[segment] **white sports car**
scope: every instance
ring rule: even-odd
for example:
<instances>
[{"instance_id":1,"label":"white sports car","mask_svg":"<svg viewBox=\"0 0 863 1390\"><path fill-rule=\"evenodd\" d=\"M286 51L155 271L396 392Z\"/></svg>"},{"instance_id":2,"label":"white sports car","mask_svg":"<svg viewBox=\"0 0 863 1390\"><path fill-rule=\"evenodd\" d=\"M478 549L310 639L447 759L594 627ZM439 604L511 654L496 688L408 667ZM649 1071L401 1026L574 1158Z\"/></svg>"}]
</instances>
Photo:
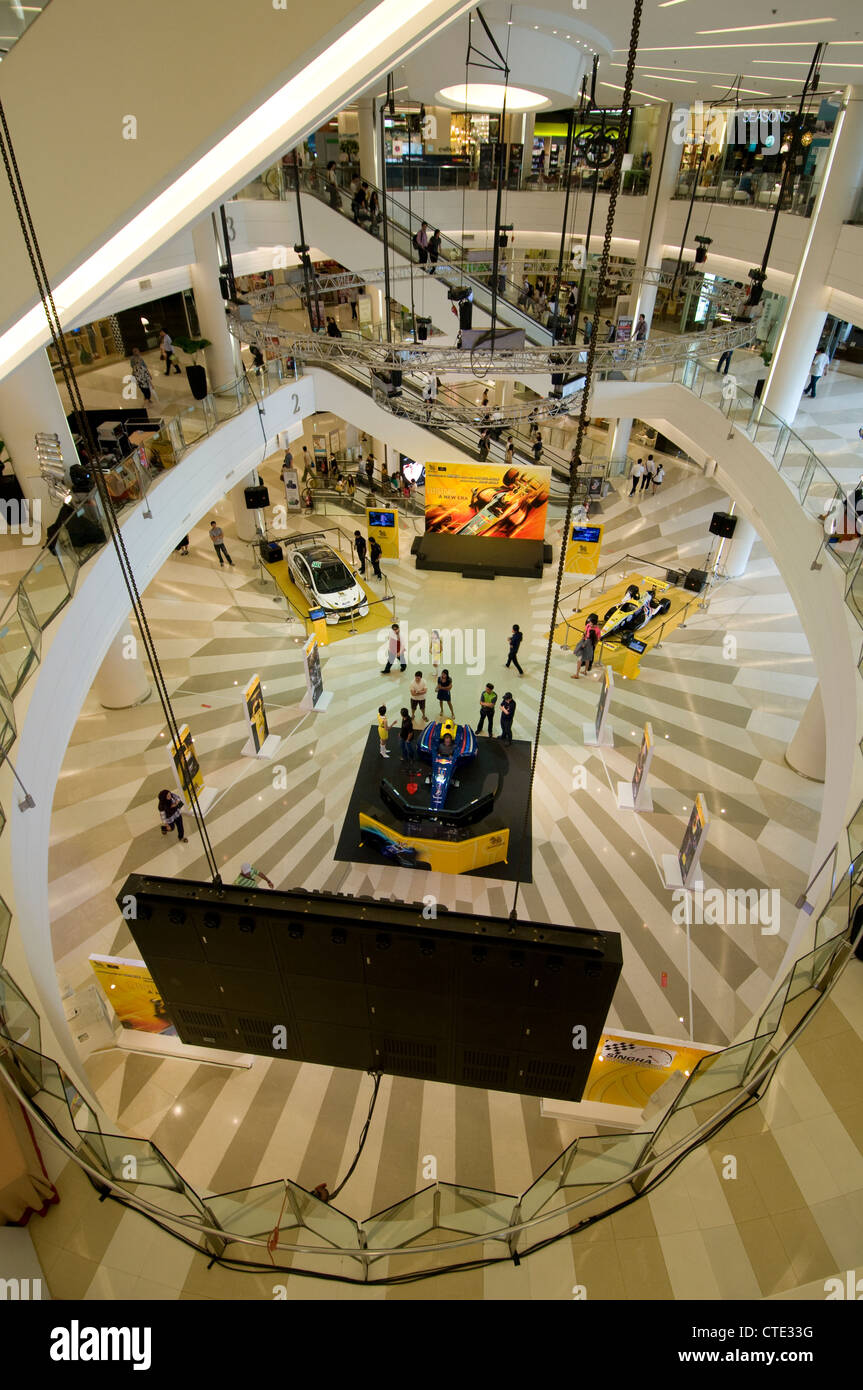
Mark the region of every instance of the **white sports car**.
<instances>
[{"instance_id":1,"label":"white sports car","mask_svg":"<svg viewBox=\"0 0 863 1390\"><path fill-rule=\"evenodd\" d=\"M306 546L294 548L288 551L287 560L291 576L309 602L311 608L319 607L324 610L329 625L358 616L365 617L369 610L369 602L365 592L355 577L335 550L325 543L311 542Z\"/></svg>"}]
</instances>

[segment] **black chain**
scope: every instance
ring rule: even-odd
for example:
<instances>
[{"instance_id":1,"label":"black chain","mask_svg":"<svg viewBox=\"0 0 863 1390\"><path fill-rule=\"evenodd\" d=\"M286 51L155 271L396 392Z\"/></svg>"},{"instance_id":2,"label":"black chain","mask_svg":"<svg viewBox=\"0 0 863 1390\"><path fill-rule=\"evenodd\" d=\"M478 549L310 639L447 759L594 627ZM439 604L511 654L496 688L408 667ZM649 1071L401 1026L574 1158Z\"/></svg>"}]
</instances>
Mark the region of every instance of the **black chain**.
<instances>
[{"instance_id":1,"label":"black chain","mask_svg":"<svg viewBox=\"0 0 863 1390\"><path fill-rule=\"evenodd\" d=\"M578 464L571 465L566 512L562 532L549 635L547 644L522 833L518 878L515 885L510 918L515 919L531 817L534 783L540 743L546 695L554 646L554 635L558 614L572 514L574 507ZM620 188L622 168L626 141L621 137L616 143L612 182L596 291L596 305L602 302L607 281L617 199ZM587 425L598 333L596 321L589 343L576 440L574 451L579 462ZM623 114L629 110L644 0L634 0L632 24L621 108Z\"/></svg>"},{"instance_id":2,"label":"black chain","mask_svg":"<svg viewBox=\"0 0 863 1390\"><path fill-rule=\"evenodd\" d=\"M78 427L93 456L96 489L122 574L139 627L159 698L171 736L177 749L181 749L179 729L113 503L97 459L99 450L83 401L74 368L63 337L62 327L27 201L3 105L0 100L0 124L3 133L0 148L26 249ZM222 885L217 863L195 788L184 776L183 780L201 836L208 865L214 884ZM185 770L184 757L180 766Z\"/></svg>"}]
</instances>

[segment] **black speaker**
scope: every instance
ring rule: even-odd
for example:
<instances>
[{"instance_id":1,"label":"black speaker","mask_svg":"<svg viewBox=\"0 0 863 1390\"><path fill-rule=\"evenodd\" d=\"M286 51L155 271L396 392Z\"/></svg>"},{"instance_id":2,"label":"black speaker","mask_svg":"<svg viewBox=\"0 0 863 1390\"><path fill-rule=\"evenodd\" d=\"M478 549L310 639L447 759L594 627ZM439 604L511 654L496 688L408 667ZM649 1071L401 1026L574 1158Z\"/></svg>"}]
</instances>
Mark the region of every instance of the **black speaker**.
<instances>
[{"instance_id":1,"label":"black speaker","mask_svg":"<svg viewBox=\"0 0 863 1390\"><path fill-rule=\"evenodd\" d=\"M707 580L707 572L694 569L688 571L683 584L684 589L697 593L702 592Z\"/></svg>"},{"instance_id":2,"label":"black speaker","mask_svg":"<svg viewBox=\"0 0 863 1390\"><path fill-rule=\"evenodd\" d=\"M725 538L731 538L734 534L737 522L737 517L731 514L722 512L715 512L712 517L709 527L709 533Z\"/></svg>"},{"instance_id":3,"label":"black speaker","mask_svg":"<svg viewBox=\"0 0 863 1390\"><path fill-rule=\"evenodd\" d=\"M255 510L268 507L270 502L268 488L264 486L252 486L244 488L245 503L248 510Z\"/></svg>"},{"instance_id":4,"label":"black speaker","mask_svg":"<svg viewBox=\"0 0 863 1390\"><path fill-rule=\"evenodd\" d=\"M682 584L684 576L682 571L671 569L665 571L665 579L667 583L675 586L679 586Z\"/></svg>"}]
</instances>

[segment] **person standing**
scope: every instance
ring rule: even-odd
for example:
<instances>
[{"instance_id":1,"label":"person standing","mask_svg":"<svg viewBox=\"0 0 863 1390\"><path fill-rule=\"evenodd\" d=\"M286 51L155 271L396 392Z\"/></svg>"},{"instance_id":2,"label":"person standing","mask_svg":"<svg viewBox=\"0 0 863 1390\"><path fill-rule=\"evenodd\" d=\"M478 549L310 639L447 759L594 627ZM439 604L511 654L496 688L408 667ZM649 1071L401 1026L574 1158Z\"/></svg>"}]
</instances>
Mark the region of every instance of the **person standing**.
<instances>
[{"instance_id":1,"label":"person standing","mask_svg":"<svg viewBox=\"0 0 863 1390\"><path fill-rule=\"evenodd\" d=\"M480 434L478 444L478 450L481 461L486 461L489 455L491 442L488 430L484 429Z\"/></svg>"},{"instance_id":2,"label":"person standing","mask_svg":"<svg viewBox=\"0 0 863 1390\"><path fill-rule=\"evenodd\" d=\"M439 700L440 712L440 717L443 718L443 705L447 704L451 718L455 718L452 703L452 697L453 683L451 678L447 669L443 669L437 678L436 689L436 696Z\"/></svg>"},{"instance_id":3,"label":"person standing","mask_svg":"<svg viewBox=\"0 0 863 1390\"><path fill-rule=\"evenodd\" d=\"M373 235L377 235L379 225L382 218L377 190L373 190L370 195L368 202L368 210L370 222L369 229Z\"/></svg>"},{"instance_id":4,"label":"person standing","mask_svg":"<svg viewBox=\"0 0 863 1390\"><path fill-rule=\"evenodd\" d=\"M171 337L163 330L159 328L160 338L159 343L160 351L160 355L165 362L166 366L164 375L170 375L172 365L177 375L180 374L180 366L174 361L173 354L173 346Z\"/></svg>"},{"instance_id":5,"label":"person standing","mask_svg":"<svg viewBox=\"0 0 863 1390\"><path fill-rule=\"evenodd\" d=\"M442 658L442 641L439 630L433 629L432 631L430 645L430 653L433 669L437 672L439 666Z\"/></svg>"},{"instance_id":6,"label":"person standing","mask_svg":"<svg viewBox=\"0 0 863 1390\"><path fill-rule=\"evenodd\" d=\"M512 744L512 724L516 707L516 703L511 693L506 691L502 699L500 708L501 740L508 744Z\"/></svg>"},{"instance_id":7,"label":"person standing","mask_svg":"<svg viewBox=\"0 0 863 1390\"><path fill-rule=\"evenodd\" d=\"M366 461L364 467L368 483L370 490L373 486L374 461L372 456L369 456Z\"/></svg>"},{"instance_id":8,"label":"person standing","mask_svg":"<svg viewBox=\"0 0 863 1390\"><path fill-rule=\"evenodd\" d=\"M655 496L657 489L661 486L664 481L664 465L660 462L654 473L652 481L652 495Z\"/></svg>"},{"instance_id":9,"label":"person standing","mask_svg":"<svg viewBox=\"0 0 863 1390\"><path fill-rule=\"evenodd\" d=\"M148 367L139 350L136 346L130 353L130 370L137 386L146 401L150 403L152 392L152 378Z\"/></svg>"},{"instance_id":10,"label":"person standing","mask_svg":"<svg viewBox=\"0 0 863 1390\"><path fill-rule=\"evenodd\" d=\"M336 161L330 160L326 166L326 187L329 199L330 207L339 212L341 209L340 196L336 176Z\"/></svg>"},{"instance_id":11,"label":"person standing","mask_svg":"<svg viewBox=\"0 0 863 1390\"><path fill-rule=\"evenodd\" d=\"M489 408L489 389L486 387L483 392L481 400L481 407L484 412Z\"/></svg>"},{"instance_id":12,"label":"person standing","mask_svg":"<svg viewBox=\"0 0 863 1390\"><path fill-rule=\"evenodd\" d=\"M382 670L381 674L389 674L394 661L398 660L402 673L406 668L406 661L398 623L392 623L388 643L388 656L386 665Z\"/></svg>"},{"instance_id":13,"label":"person standing","mask_svg":"<svg viewBox=\"0 0 863 1390\"><path fill-rule=\"evenodd\" d=\"M726 349L720 354L717 362L716 371L727 373L730 369L731 362L733 353L733 349Z\"/></svg>"},{"instance_id":14,"label":"person standing","mask_svg":"<svg viewBox=\"0 0 863 1390\"><path fill-rule=\"evenodd\" d=\"M513 663L520 676L524 674L518 659L518 652L523 639L523 635L518 624L514 624L512 628L512 632L509 638L509 652L507 660L505 664L507 668Z\"/></svg>"},{"instance_id":15,"label":"person standing","mask_svg":"<svg viewBox=\"0 0 863 1390\"><path fill-rule=\"evenodd\" d=\"M382 553L382 549L376 538L372 537L369 543L369 553L374 577L379 580L383 579L380 567L380 561Z\"/></svg>"},{"instance_id":16,"label":"person standing","mask_svg":"<svg viewBox=\"0 0 863 1390\"><path fill-rule=\"evenodd\" d=\"M269 888L273 889L274 885L264 872L247 861L241 865L240 872L234 881L234 885L250 888L257 888L259 880L266 882Z\"/></svg>"},{"instance_id":17,"label":"person standing","mask_svg":"<svg viewBox=\"0 0 863 1390\"><path fill-rule=\"evenodd\" d=\"M532 447L534 462L539 463L541 459L543 451L543 443L541 435L538 428L537 429Z\"/></svg>"},{"instance_id":18,"label":"person standing","mask_svg":"<svg viewBox=\"0 0 863 1390\"><path fill-rule=\"evenodd\" d=\"M640 312L634 331L634 338L636 342L645 342L647 335L647 327L645 315Z\"/></svg>"},{"instance_id":19,"label":"person standing","mask_svg":"<svg viewBox=\"0 0 863 1390\"><path fill-rule=\"evenodd\" d=\"M647 491L652 482L656 470L656 466L653 454L649 454L645 466L645 471L641 481L641 486L640 491L643 492Z\"/></svg>"},{"instance_id":20,"label":"person standing","mask_svg":"<svg viewBox=\"0 0 863 1390\"><path fill-rule=\"evenodd\" d=\"M414 245L418 252L420 266L425 265L428 261L428 255L429 233L427 223L423 220L413 239Z\"/></svg>"},{"instance_id":21,"label":"person standing","mask_svg":"<svg viewBox=\"0 0 863 1390\"><path fill-rule=\"evenodd\" d=\"M611 320L607 319L605 321L606 337L606 343L613 343L616 338L616 329Z\"/></svg>"},{"instance_id":22,"label":"person standing","mask_svg":"<svg viewBox=\"0 0 863 1390\"><path fill-rule=\"evenodd\" d=\"M645 473L644 463L640 457L633 466L631 476L631 481L632 485L629 495L630 499L634 496Z\"/></svg>"},{"instance_id":23,"label":"person standing","mask_svg":"<svg viewBox=\"0 0 863 1390\"><path fill-rule=\"evenodd\" d=\"M326 332L330 338L342 338L342 333L333 317L327 317Z\"/></svg>"},{"instance_id":24,"label":"person standing","mask_svg":"<svg viewBox=\"0 0 863 1390\"><path fill-rule=\"evenodd\" d=\"M428 251L430 266L430 275L435 274L440 255L441 239L442 241L440 229L435 229L431 237L428 242Z\"/></svg>"},{"instance_id":25,"label":"person standing","mask_svg":"<svg viewBox=\"0 0 863 1390\"><path fill-rule=\"evenodd\" d=\"M830 359L826 352L819 350L814 357L810 369L810 381L802 394L810 395L812 399L816 399L816 390L817 384L829 367Z\"/></svg>"},{"instance_id":26,"label":"person standing","mask_svg":"<svg viewBox=\"0 0 863 1390\"><path fill-rule=\"evenodd\" d=\"M356 555L360 575L365 579L365 570L367 547L366 539L362 535L359 530L355 530L354 535L354 548Z\"/></svg>"},{"instance_id":27,"label":"person standing","mask_svg":"<svg viewBox=\"0 0 863 1390\"><path fill-rule=\"evenodd\" d=\"M593 664L596 646L600 639L600 631L598 615L592 612L588 617L583 635L575 649L578 664L576 672L571 678L578 680L583 666L589 673Z\"/></svg>"},{"instance_id":28,"label":"person standing","mask_svg":"<svg viewBox=\"0 0 863 1390\"><path fill-rule=\"evenodd\" d=\"M302 481L307 482L314 477L315 472L312 460L309 454L307 446L303 445L302 450L303 471L302 476Z\"/></svg>"},{"instance_id":29,"label":"person standing","mask_svg":"<svg viewBox=\"0 0 863 1390\"><path fill-rule=\"evenodd\" d=\"M511 434L508 438L505 453L505 464L508 466L513 464L514 458L514 439Z\"/></svg>"},{"instance_id":30,"label":"person standing","mask_svg":"<svg viewBox=\"0 0 863 1390\"><path fill-rule=\"evenodd\" d=\"M213 520L209 531L209 535L221 567L223 567L225 559L232 568L233 563L224 542L224 534L222 528Z\"/></svg>"},{"instance_id":31,"label":"person standing","mask_svg":"<svg viewBox=\"0 0 863 1390\"><path fill-rule=\"evenodd\" d=\"M189 536L185 535L175 548L175 552L183 556L188 556L189 552Z\"/></svg>"},{"instance_id":32,"label":"person standing","mask_svg":"<svg viewBox=\"0 0 863 1390\"><path fill-rule=\"evenodd\" d=\"M410 687L410 703L411 715L413 716L417 708L419 708L423 719L427 720L426 709L426 703L427 687L423 677L422 671L416 671Z\"/></svg>"},{"instance_id":33,"label":"person standing","mask_svg":"<svg viewBox=\"0 0 863 1390\"><path fill-rule=\"evenodd\" d=\"M400 732L401 759L409 763L415 759L417 755L416 743L412 717L407 708L403 707L400 712L401 717Z\"/></svg>"},{"instance_id":34,"label":"person standing","mask_svg":"<svg viewBox=\"0 0 863 1390\"><path fill-rule=\"evenodd\" d=\"M480 715L477 734L482 732L484 722L488 720L488 736L493 738L493 722L498 693L494 689L493 684L488 682L480 698Z\"/></svg>"},{"instance_id":35,"label":"person standing","mask_svg":"<svg viewBox=\"0 0 863 1390\"><path fill-rule=\"evenodd\" d=\"M387 720L387 709L385 705L381 705L378 710L377 726L379 737L379 745L380 756L385 758L389 757L387 745L390 725Z\"/></svg>"},{"instance_id":36,"label":"person standing","mask_svg":"<svg viewBox=\"0 0 863 1390\"><path fill-rule=\"evenodd\" d=\"M181 796L167 789L163 789L158 794L157 804L161 820L161 832L163 836L168 834L171 828L176 828L179 842L188 844L188 840L184 833L182 813L185 809L185 804Z\"/></svg>"},{"instance_id":37,"label":"person standing","mask_svg":"<svg viewBox=\"0 0 863 1390\"><path fill-rule=\"evenodd\" d=\"M293 468L293 455L289 445L288 445L285 450L283 461L282 470L286 468L291 469ZM283 482L284 480L284 472L283 474Z\"/></svg>"},{"instance_id":38,"label":"person standing","mask_svg":"<svg viewBox=\"0 0 863 1390\"><path fill-rule=\"evenodd\" d=\"M583 340L586 345L590 343L593 332L594 324L590 317L586 317L582 330Z\"/></svg>"}]
</instances>

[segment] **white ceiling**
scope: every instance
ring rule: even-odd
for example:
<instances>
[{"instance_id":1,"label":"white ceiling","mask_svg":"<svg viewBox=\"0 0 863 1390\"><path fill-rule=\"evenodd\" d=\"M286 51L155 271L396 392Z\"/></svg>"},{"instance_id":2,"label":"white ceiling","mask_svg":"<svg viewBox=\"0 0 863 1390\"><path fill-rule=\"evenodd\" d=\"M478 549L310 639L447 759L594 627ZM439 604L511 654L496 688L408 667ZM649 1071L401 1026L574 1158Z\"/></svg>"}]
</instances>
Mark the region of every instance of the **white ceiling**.
<instances>
[{"instance_id":1,"label":"white ceiling","mask_svg":"<svg viewBox=\"0 0 863 1390\"><path fill-rule=\"evenodd\" d=\"M857 0L729 0L718 7L713 0L646 0L641 21L633 99L635 103L672 100L686 105L697 97L706 103L719 100L739 80L740 98L755 105L770 98L783 99L800 93L817 42L828 43L819 90L822 95L850 84L863 86L863 5ZM552 105L569 105L577 96L583 72L597 52L600 60L598 99L602 105L615 105L623 85L632 20L632 0L587 0L584 8L575 9L571 0L543 0L535 4L512 4L492 0L481 7L505 55L507 42L511 82L543 92ZM411 97L432 103L440 87L465 80L468 24L464 17L422 48L397 74L397 83L406 83ZM471 27L472 42L488 51L488 40L476 19ZM494 81L496 76L481 67L470 68L470 81ZM737 29L729 34L708 31Z\"/></svg>"}]
</instances>

